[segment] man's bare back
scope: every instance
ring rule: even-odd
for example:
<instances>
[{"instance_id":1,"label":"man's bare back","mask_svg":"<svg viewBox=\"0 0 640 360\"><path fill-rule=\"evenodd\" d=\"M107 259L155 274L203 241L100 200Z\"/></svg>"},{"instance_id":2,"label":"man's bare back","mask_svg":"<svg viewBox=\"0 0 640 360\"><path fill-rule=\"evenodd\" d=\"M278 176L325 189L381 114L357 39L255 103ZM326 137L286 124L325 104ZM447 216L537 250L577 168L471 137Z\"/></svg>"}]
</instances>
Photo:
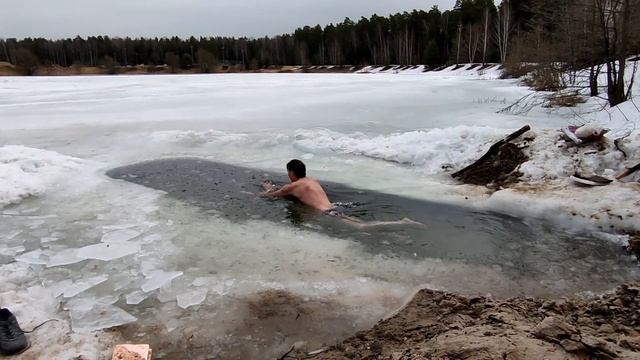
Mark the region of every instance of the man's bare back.
<instances>
[{"instance_id":1,"label":"man's bare back","mask_svg":"<svg viewBox=\"0 0 640 360\"><path fill-rule=\"evenodd\" d=\"M318 181L311 178L305 177L288 184L277 190L274 189L274 185L270 182L262 183L265 190L265 195L274 197L293 196L306 205L322 212L330 211L333 207L333 205L329 200L324 190Z\"/></svg>"},{"instance_id":2,"label":"man's bare back","mask_svg":"<svg viewBox=\"0 0 640 360\"><path fill-rule=\"evenodd\" d=\"M417 225L423 227L425 225L406 218L396 221L389 221L367 222L345 215L340 211L331 203L322 187L318 181L314 179L306 177L306 166L299 160L292 160L287 165L287 170L291 183L283 186L279 189L270 181L266 181L262 184L264 191L261 195L271 197L280 197L293 196L306 205L330 216L335 217L352 226L361 229L383 226L394 225Z\"/></svg>"}]
</instances>

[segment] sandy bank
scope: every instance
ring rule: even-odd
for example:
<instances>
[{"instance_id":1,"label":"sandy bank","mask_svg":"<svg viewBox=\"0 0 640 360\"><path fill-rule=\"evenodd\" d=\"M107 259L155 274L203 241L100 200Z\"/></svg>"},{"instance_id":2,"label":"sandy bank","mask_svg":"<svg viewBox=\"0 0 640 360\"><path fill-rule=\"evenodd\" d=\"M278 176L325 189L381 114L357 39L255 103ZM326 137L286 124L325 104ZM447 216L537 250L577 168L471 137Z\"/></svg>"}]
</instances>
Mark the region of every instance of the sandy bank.
<instances>
[{"instance_id":1,"label":"sandy bank","mask_svg":"<svg viewBox=\"0 0 640 360\"><path fill-rule=\"evenodd\" d=\"M613 293L586 299L567 299L549 300L526 298L516 298L505 300L496 300L483 297L466 297L444 292L425 289L418 292L411 302L393 317L380 321L373 329L361 332L318 355L313 359L585 359L589 358L608 359L612 358L629 359L640 359L640 284L619 286ZM297 357L293 351L290 358Z\"/></svg>"}]
</instances>

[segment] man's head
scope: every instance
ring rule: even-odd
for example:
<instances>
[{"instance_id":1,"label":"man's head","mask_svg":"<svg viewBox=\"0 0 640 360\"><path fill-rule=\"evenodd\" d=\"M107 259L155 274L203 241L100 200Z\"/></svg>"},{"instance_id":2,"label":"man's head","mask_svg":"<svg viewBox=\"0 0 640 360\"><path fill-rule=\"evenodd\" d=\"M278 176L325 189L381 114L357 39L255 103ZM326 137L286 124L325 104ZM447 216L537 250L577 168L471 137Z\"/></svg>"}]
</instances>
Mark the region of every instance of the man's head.
<instances>
[{"instance_id":1,"label":"man's head","mask_svg":"<svg viewBox=\"0 0 640 360\"><path fill-rule=\"evenodd\" d=\"M303 178L306 177L306 168L305 164L301 161L296 159L289 161L286 166L288 173L288 175L291 181L295 181Z\"/></svg>"}]
</instances>

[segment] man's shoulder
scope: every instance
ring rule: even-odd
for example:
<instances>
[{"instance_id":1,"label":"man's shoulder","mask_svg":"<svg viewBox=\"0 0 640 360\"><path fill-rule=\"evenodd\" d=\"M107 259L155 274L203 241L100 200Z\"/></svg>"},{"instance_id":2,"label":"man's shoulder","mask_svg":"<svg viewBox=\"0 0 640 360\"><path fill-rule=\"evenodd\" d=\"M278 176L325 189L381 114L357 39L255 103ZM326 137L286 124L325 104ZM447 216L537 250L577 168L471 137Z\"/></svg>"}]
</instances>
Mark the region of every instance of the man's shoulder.
<instances>
[{"instance_id":1,"label":"man's shoulder","mask_svg":"<svg viewBox=\"0 0 640 360\"><path fill-rule=\"evenodd\" d=\"M320 185L320 182L319 181L315 179L310 177L306 177L305 179L306 179L305 181L309 184L316 184Z\"/></svg>"}]
</instances>

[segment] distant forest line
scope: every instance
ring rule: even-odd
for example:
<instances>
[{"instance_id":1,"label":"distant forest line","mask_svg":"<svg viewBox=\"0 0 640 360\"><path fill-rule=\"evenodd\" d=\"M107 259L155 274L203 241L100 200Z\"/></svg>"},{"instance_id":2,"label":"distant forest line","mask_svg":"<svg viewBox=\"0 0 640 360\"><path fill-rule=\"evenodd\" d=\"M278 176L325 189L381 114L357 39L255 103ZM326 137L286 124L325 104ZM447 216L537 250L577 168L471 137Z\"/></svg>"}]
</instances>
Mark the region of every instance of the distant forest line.
<instances>
[{"instance_id":1,"label":"distant forest line","mask_svg":"<svg viewBox=\"0 0 640 360\"><path fill-rule=\"evenodd\" d=\"M444 64L497 62L502 63L544 63L559 62L570 68L582 68L604 63L618 63L622 59L640 52L640 22L636 20L640 14L640 0L503 0L497 7L492 0L458 0L453 9L442 11L435 6L428 10L415 10L385 17L376 15L354 21L348 18L338 24L307 26L297 29L291 34L260 38L233 37L147 38L112 38L105 36L53 40L41 38L0 39L0 61L9 62L28 75L40 66L96 66L110 68L143 64L151 66L166 65L173 71L188 69L203 72L214 72L222 67L235 66L249 71L270 66L297 65L418 65L439 66Z\"/></svg>"},{"instance_id":2,"label":"distant forest line","mask_svg":"<svg viewBox=\"0 0 640 360\"><path fill-rule=\"evenodd\" d=\"M517 0L503 1L497 8L492 0L459 0L453 9L442 12L436 7L391 15L387 17L375 15L355 21L347 19L338 24L307 26L297 29L291 34L263 38L205 37L183 39L177 38L112 38L105 36L55 40L40 38L0 39L0 61L29 66L35 60L42 65L57 65L65 67L73 65L95 66L106 65L159 65L166 64L186 68L201 65L205 71L209 65L245 65L247 69L276 65L410 65L423 64L432 66L462 62L544 61L549 59L573 63L585 63L601 59L606 55L587 50L590 40L584 36L599 32L598 3L631 3L627 9L637 11L638 0L601 1L597 0L564 1L550 0ZM628 31L633 38L628 45L629 54L638 52L638 21ZM32 55L36 59L24 59Z\"/></svg>"}]
</instances>

